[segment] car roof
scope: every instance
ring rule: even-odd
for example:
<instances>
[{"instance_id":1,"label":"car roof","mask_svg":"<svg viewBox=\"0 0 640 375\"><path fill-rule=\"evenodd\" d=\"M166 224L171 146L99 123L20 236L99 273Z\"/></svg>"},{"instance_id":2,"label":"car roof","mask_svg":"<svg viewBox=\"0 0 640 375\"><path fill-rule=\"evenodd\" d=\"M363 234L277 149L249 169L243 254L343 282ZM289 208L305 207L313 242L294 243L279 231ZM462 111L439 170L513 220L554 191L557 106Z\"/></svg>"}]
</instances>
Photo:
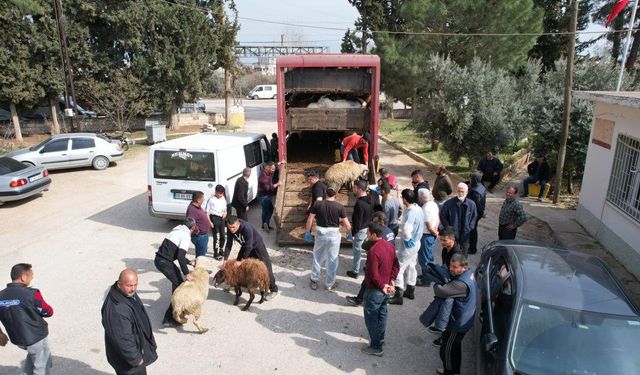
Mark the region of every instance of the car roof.
<instances>
[{"instance_id":1,"label":"car roof","mask_svg":"<svg viewBox=\"0 0 640 375\"><path fill-rule=\"evenodd\" d=\"M165 149L172 150L180 149L201 150L207 150L207 151L223 149L243 144L250 140L259 139L265 135L258 133L225 133L205 132L184 137L179 138L153 145L150 149L157 150L161 150Z\"/></svg>"},{"instance_id":2,"label":"car roof","mask_svg":"<svg viewBox=\"0 0 640 375\"><path fill-rule=\"evenodd\" d=\"M95 133L65 133L61 134L53 135L50 137L53 139L64 137L95 137L98 135Z\"/></svg>"},{"instance_id":3,"label":"car roof","mask_svg":"<svg viewBox=\"0 0 640 375\"><path fill-rule=\"evenodd\" d=\"M629 298L603 261L596 257L579 252L526 242L515 242L510 244L506 244L513 254L522 278L523 286L521 290L523 298L529 301L571 309L626 316L639 316L638 309Z\"/></svg>"}]
</instances>

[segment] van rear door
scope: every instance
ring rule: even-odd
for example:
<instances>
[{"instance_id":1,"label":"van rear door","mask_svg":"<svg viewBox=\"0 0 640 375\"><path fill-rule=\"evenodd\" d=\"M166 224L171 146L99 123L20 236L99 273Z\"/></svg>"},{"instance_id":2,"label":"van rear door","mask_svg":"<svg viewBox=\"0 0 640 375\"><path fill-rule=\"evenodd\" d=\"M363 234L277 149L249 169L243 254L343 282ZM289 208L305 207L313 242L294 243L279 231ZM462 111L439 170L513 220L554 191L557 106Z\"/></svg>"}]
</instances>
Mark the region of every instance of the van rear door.
<instances>
[{"instance_id":1,"label":"van rear door","mask_svg":"<svg viewBox=\"0 0 640 375\"><path fill-rule=\"evenodd\" d=\"M154 150L153 163L152 209L161 216L170 216L181 217L185 215L187 207L191 200L193 191L202 191L207 198L211 194L216 184L215 161L215 155L211 152L180 150L159 150Z\"/></svg>"}]
</instances>

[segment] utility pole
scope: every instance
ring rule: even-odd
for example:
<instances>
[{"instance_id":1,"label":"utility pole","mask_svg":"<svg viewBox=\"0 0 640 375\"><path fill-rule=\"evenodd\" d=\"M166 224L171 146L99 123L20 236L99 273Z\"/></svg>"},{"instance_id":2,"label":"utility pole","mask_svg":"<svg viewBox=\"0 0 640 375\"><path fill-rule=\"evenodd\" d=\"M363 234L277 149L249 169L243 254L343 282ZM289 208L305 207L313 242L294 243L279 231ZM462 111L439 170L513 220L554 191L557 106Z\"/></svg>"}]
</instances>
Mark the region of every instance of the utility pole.
<instances>
[{"instance_id":1,"label":"utility pole","mask_svg":"<svg viewBox=\"0 0 640 375\"><path fill-rule=\"evenodd\" d=\"M68 46L66 36L64 30L64 19L62 7L60 0L54 0L54 4L56 20L58 31L60 47L62 52L63 62L63 66L65 74L65 87L68 87L70 93L72 98L73 104L74 115L77 115L77 102L74 89L73 76L73 72L68 53ZM71 127L72 131L81 131L79 124L76 128L73 115L71 118ZM70 103L68 95L65 94L65 104L66 108L70 108Z\"/></svg>"},{"instance_id":2,"label":"utility pole","mask_svg":"<svg viewBox=\"0 0 640 375\"><path fill-rule=\"evenodd\" d=\"M570 123L570 116L572 105L572 92L573 76L575 53L575 44L577 24L577 20L579 5L579 0L574 0L571 18L570 33L570 38L569 49L567 53L567 64L565 74L564 101L564 108L562 120L562 129L560 147L558 155L556 174L556 183L554 188L553 203L557 205L562 183L563 169L566 156L566 151L568 135Z\"/></svg>"}]
</instances>

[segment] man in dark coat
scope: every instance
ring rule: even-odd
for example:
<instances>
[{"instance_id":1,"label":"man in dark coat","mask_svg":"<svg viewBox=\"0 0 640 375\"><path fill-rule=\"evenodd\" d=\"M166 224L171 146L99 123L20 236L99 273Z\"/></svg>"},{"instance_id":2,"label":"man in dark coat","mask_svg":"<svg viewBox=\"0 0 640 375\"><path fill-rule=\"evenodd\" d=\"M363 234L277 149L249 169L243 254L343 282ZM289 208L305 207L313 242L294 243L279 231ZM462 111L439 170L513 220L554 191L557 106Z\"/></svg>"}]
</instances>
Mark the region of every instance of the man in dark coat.
<instances>
[{"instance_id":1,"label":"man in dark coat","mask_svg":"<svg viewBox=\"0 0 640 375\"><path fill-rule=\"evenodd\" d=\"M411 174L412 185L414 190L414 197L416 197L416 203L417 201L418 193L419 189L425 188L431 190L429 183L429 182L424 179L424 175L421 169L415 169Z\"/></svg>"},{"instance_id":2,"label":"man in dark coat","mask_svg":"<svg viewBox=\"0 0 640 375\"><path fill-rule=\"evenodd\" d=\"M455 237L465 255L468 253L470 236L471 232L475 225L477 218L477 211L475 203L470 199L467 198L468 188L467 184L460 182L457 187L457 196L450 199L445 202L439 212L441 226L445 228L452 226L455 232Z\"/></svg>"},{"instance_id":3,"label":"man in dark coat","mask_svg":"<svg viewBox=\"0 0 640 375\"><path fill-rule=\"evenodd\" d=\"M492 193L494 188L501 178L501 174L503 169L503 165L501 161L495 155L495 150L490 150L492 151L487 151L486 156L481 159L477 167L482 175L481 181L483 182L488 181L490 184L487 189Z\"/></svg>"},{"instance_id":4,"label":"man in dark coat","mask_svg":"<svg viewBox=\"0 0 640 375\"><path fill-rule=\"evenodd\" d=\"M476 204L477 214L477 218L474 226L470 234L468 254L473 254L477 253L478 230L477 231L479 221L484 217L485 213L487 190L481 182L481 177L480 173L476 172L471 174L470 179L470 188L469 198Z\"/></svg>"},{"instance_id":5,"label":"man in dark coat","mask_svg":"<svg viewBox=\"0 0 640 375\"><path fill-rule=\"evenodd\" d=\"M234 241L238 242L241 246L236 260L241 261L247 258L251 258L258 259L264 263L268 270L270 281L270 293L265 296L266 301L273 300L278 294L278 288L275 281L275 277L273 273L271 261L267 249L259 232L249 222L242 220L235 216L230 216L227 220L227 240L224 257L225 262L229 257L232 247Z\"/></svg>"},{"instance_id":6,"label":"man in dark coat","mask_svg":"<svg viewBox=\"0 0 640 375\"><path fill-rule=\"evenodd\" d=\"M249 201L248 194L249 186L248 181L251 174L251 168L244 168L241 177L237 178L234 188L233 197L232 196L231 206L235 208L237 217L244 220L248 220L247 215L249 208Z\"/></svg>"},{"instance_id":7,"label":"man in dark coat","mask_svg":"<svg viewBox=\"0 0 640 375\"><path fill-rule=\"evenodd\" d=\"M529 176L523 180L523 192L522 197L528 197L529 184L536 184L540 186L538 197L538 201L542 201L545 189L550 177L550 168L548 164L544 155L538 155L536 160L529 164L527 168Z\"/></svg>"},{"instance_id":8,"label":"man in dark coat","mask_svg":"<svg viewBox=\"0 0 640 375\"><path fill-rule=\"evenodd\" d=\"M141 300L136 293L138 281L137 273L133 269L127 268L120 273L118 281L112 285L106 297L102 307L102 323L105 330L105 342L107 359L109 363L115 370L117 375L125 374L130 375L145 375L148 366L157 360L156 345L150 321Z\"/></svg>"}]
</instances>

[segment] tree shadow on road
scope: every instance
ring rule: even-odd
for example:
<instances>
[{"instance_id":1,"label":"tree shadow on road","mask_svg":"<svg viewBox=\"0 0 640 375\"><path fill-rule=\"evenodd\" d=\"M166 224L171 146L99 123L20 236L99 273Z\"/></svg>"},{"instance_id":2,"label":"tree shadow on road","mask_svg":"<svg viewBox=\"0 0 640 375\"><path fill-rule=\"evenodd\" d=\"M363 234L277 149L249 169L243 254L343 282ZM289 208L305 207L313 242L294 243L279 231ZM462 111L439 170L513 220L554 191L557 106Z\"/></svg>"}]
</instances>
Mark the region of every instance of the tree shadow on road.
<instances>
[{"instance_id":1,"label":"tree shadow on road","mask_svg":"<svg viewBox=\"0 0 640 375\"><path fill-rule=\"evenodd\" d=\"M156 232L167 233L180 222L151 217L148 211L148 204L147 193L142 193L102 211L90 217L89 220L98 222L131 230L149 232Z\"/></svg>"},{"instance_id":2,"label":"tree shadow on road","mask_svg":"<svg viewBox=\"0 0 640 375\"><path fill-rule=\"evenodd\" d=\"M51 370L51 375L111 375L109 373L94 369L87 364L77 360L56 356L55 355L51 357L53 366ZM4 366L0 365L0 374L7 375L17 375L21 373L20 363L20 366Z\"/></svg>"}]
</instances>

